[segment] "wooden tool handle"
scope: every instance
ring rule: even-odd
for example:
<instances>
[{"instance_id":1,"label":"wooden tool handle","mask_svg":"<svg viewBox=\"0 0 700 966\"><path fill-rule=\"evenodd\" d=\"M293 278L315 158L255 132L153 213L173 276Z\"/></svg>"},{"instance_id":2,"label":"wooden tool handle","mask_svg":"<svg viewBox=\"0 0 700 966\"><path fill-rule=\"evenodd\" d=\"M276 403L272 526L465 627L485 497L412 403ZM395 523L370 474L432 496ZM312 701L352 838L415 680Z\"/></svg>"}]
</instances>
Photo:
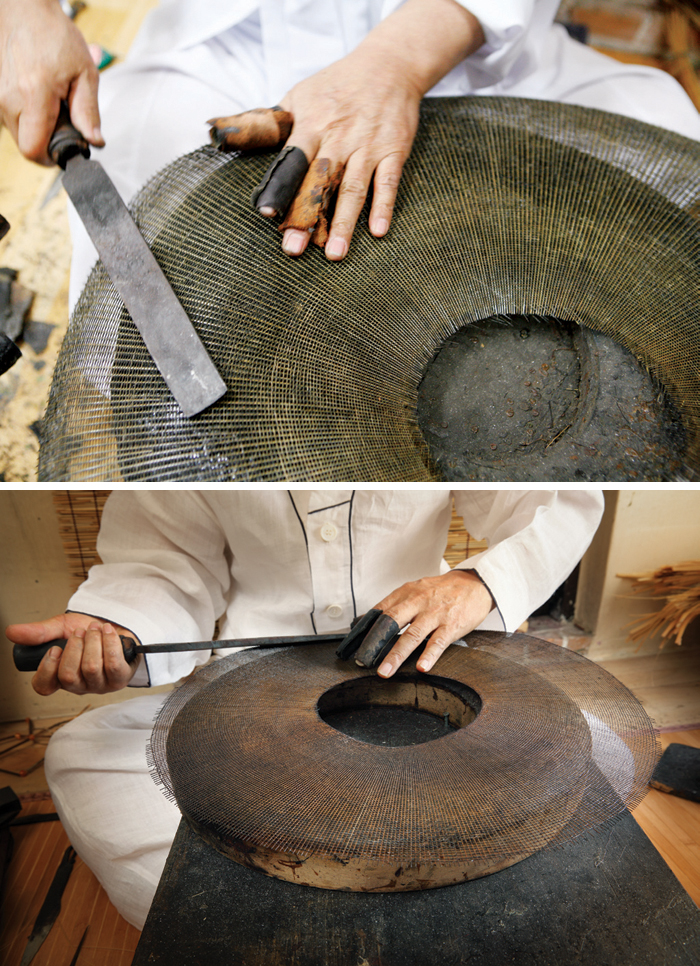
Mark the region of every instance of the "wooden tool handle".
<instances>
[{"instance_id":1,"label":"wooden tool handle","mask_svg":"<svg viewBox=\"0 0 700 966\"><path fill-rule=\"evenodd\" d=\"M42 659L51 647L57 646L64 648L66 643L66 639L56 639L40 645L28 645L14 644L13 649L13 657L16 668L21 671L36 671ZM137 658L136 643L132 638L120 635L125 659L129 664Z\"/></svg>"},{"instance_id":2,"label":"wooden tool handle","mask_svg":"<svg viewBox=\"0 0 700 966\"><path fill-rule=\"evenodd\" d=\"M48 153L52 160L62 168L65 169L67 162L80 153L86 158L90 158L90 146L84 137L71 123L69 108L67 102L62 101L56 125L48 146Z\"/></svg>"}]
</instances>

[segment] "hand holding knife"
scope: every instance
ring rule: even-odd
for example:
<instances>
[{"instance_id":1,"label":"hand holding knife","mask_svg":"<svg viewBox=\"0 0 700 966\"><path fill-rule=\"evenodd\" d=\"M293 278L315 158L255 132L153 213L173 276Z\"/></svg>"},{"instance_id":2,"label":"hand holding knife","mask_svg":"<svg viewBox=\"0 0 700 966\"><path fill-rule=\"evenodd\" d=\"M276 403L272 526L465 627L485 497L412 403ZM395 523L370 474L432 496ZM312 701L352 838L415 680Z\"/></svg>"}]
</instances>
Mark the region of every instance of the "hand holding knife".
<instances>
[{"instance_id":1,"label":"hand holding knife","mask_svg":"<svg viewBox=\"0 0 700 966\"><path fill-rule=\"evenodd\" d=\"M398 639L400 629L394 620L376 610L370 610L356 622L352 630L347 634L339 633L308 635L280 636L195 642L160 643L143 646L127 635L120 635L125 661L132 664L139 655L241 647L269 648L318 644L337 644L337 657L348 661L354 656L357 664L369 668L376 667ZM57 639L37 645L13 644L13 657L16 668L21 671L36 671L44 655L53 647L65 647L66 639Z\"/></svg>"},{"instance_id":2,"label":"hand holding knife","mask_svg":"<svg viewBox=\"0 0 700 966\"><path fill-rule=\"evenodd\" d=\"M49 155L64 171L63 184L98 252L103 264L164 379L186 416L193 416L210 406L226 392L226 386L170 285L115 187L99 163L90 159L89 144L71 123L67 104L63 102L55 130L49 143Z\"/></svg>"},{"instance_id":3,"label":"hand holding knife","mask_svg":"<svg viewBox=\"0 0 700 966\"><path fill-rule=\"evenodd\" d=\"M180 652L199 650L224 649L238 647L256 647L269 648L329 643L338 644L344 639L344 633L332 634L285 636L275 636L263 638L253 638L179 643L160 643L148 645L140 645L132 638L125 635L120 635L125 660L129 663L133 663L139 655ZM17 669L21 671L36 671L42 659L49 649L56 646L63 648L66 644L66 639L57 639L41 644L34 645L14 644L13 649L13 658Z\"/></svg>"}]
</instances>

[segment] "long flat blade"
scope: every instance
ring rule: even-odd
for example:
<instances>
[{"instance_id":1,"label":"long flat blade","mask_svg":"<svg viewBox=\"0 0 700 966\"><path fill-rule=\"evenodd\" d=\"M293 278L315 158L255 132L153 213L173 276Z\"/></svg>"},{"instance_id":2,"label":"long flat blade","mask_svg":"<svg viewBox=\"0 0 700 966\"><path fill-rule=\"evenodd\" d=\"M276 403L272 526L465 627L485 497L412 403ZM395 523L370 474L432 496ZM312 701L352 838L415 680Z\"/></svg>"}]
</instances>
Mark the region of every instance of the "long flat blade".
<instances>
[{"instance_id":1,"label":"long flat blade","mask_svg":"<svg viewBox=\"0 0 700 966\"><path fill-rule=\"evenodd\" d=\"M22 958L21 966L28 966L45 940L61 910L61 899L72 870L76 855L75 850L70 845L65 851L62 859L39 912Z\"/></svg>"},{"instance_id":2,"label":"long flat blade","mask_svg":"<svg viewBox=\"0 0 700 966\"><path fill-rule=\"evenodd\" d=\"M179 301L113 184L100 164L78 155L67 162L63 184L90 236L110 277L171 392L186 415L191 417L211 405L225 393L226 386Z\"/></svg>"},{"instance_id":3,"label":"long flat blade","mask_svg":"<svg viewBox=\"0 0 700 966\"><path fill-rule=\"evenodd\" d=\"M238 647L255 647L270 648L288 646L295 646L311 644L338 643L345 638L346 633L330 633L328 634L288 636L276 636L263 638L231 639L201 642L175 643L169 643L145 645L137 645L135 649L136 653L150 654L186 651L205 649L222 649Z\"/></svg>"},{"instance_id":4,"label":"long flat blade","mask_svg":"<svg viewBox=\"0 0 700 966\"><path fill-rule=\"evenodd\" d=\"M287 636L177 643L160 643L148 645L136 645L133 639L124 634L121 638L126 661L132 661L137 654L152 654L241 647L264 647L269 648L310 644L339 643L345 639L345 633ZM45 654L54 646L66 647L66 639L58 639L35 645L13 644L13 659L18 670L25 672L36 670Z\"/></svg>"},{"instance_id":5,"label":"long flat blade","mask_svg":"<svg viewBox=\"0 0 700 966\"><path fill-rule=\"evenodd\" d=\"M41 946L47 937L52 927L52 924L47 924L27 942L20 966L29 966Z\"/></svg>"}]
</instances>

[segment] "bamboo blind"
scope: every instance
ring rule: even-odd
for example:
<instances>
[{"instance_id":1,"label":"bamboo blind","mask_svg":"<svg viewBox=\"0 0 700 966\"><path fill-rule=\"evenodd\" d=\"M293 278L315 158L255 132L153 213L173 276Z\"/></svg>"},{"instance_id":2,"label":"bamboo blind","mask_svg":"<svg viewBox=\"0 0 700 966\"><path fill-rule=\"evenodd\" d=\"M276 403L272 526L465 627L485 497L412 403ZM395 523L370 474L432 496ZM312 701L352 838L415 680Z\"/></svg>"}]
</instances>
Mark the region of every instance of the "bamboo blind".
<instances>
[{"instance_id":1,"label":"bamboo blind","mask_svg":"<svg viewBox=\"0 0 700 966\"><path fill-rule=\"evenodd\" d=\"M74 590L86 579L88 571L92 565L99 562L96 547L96 543L102 510L110 491L85 490L59 491L53 495L53 500L69 572Z\"/></svg>"},{"instance_id":2,"label":"bamboo blind","mask_svg":"<svg viewBox=\"0 0 700 966\"><path fill-rule=\"evenodd\" d=\"M54 503L65 554L74 589L86 578L89 568L99 561L96 549L96 543L102 509L110 491L78 490L58 492L54 494ZM453 507L445 554L445 558L451 567L468 557L480 552L488 547L486 541L476 540L467 533L462 520Z\"/></svg>"},{"instance_id":3,"label":"bamboo blind","mask_svg":"<svg viewBox=\"0 0 700 966\"><path fill-rule=\"evenodd\" d=\"M453 567L463 560L487 549L487 541L474 539L465 529L462 517L458 515L453 504L451 521L448 534L447 544L444 556L448 564Z\"/></svg>"}]
</instances>

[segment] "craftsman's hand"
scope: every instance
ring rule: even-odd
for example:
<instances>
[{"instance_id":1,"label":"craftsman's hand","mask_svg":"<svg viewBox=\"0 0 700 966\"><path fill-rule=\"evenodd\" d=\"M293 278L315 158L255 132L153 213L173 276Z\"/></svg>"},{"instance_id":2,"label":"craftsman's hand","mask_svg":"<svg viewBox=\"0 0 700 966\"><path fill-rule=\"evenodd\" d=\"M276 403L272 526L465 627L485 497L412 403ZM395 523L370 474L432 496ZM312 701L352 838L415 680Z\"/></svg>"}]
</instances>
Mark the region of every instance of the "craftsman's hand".
<instances>
[{"instance_id":1,"label":"craftsman's hand","mask_svg":"<svg viewBox=\"0 0 700 966\"><path fill-rule=\"evenodd\" d=\"M47 696L61 689L77 694L101 694L120 690L128 684L136 671L136 662L130 665L125 661L120 633L136 639L131 630L79 613L65 613L40 622L10 625L5 632L11 642L24 645L41 644L51 640L64 638L67 642L64 648L52 647L43 658L32 680L32 686L38 694Z\"/></svg>"},{"instance_id":2,"label":"craftsman's hand","mask_svg":"<svg viewBox=\"0 0 700 966\"><path fill-rule=\"evenodd\" d=\"M103 146L97 100L98 72L82 34L61 9L57 0L0 0L0 119L7 127L22 153L29 159L45 165L53 164L47 155L47 146L56 124L61 100L67 100L73 124L93 146Z\"/></svg>"},{"instance_id":3,"label":"craftsman's hand","mask_svg":"<svg viewBox=\"0 0 700 966\"><path fill-rule=\"evenodd\" d=\"M401 586L377 604L376 608L402 628L410 624L380 665L378 675L389 678L429 634L431 636L417 665L419 671L428 672L449 645L473 630L483 621L495 605L490 593L478 577L470 570L453 570L444 575L424 578Z\"/></svg>"},{"instance_id":4,"label":"craftsman's hand","mask_svg":"<svg viewBox=\"0 0 700 966\"><path fill-rule=\"evenodd\" d=\"M293 128L286 145L301 148L310 164L315 159L329 159L330 172L342 171L336 206L325 250L327 258L338 261L345 256L373 179L373 194L368 228L376 238L388 233L403 165L409 155L417 128L420 98L464 58L484 44L484 34L476 18L453 0L408 0L397 11L380 23L351 54L295 86L281 101L281 106L293 115ZM299 255L307 248L311 231L288 227L283 236L283 250L289 255ZM313 185L302 185L297 201L303 201L305 187L311 199L314 194ZM274 209L260 211L271 217Z\"/></svg>"},{"instance_id":5,"label":"craftsman's hand","mask_svg":"<svg viewBox=\"0 0 700 966\"><path fill-rule=\"evenodd\" d=\"M318 158L329 158L331 172L341 169L342 173L330 235L325 247L326 256L332 260L342 259L347 253L357 220L366 200L372 178L374 185L369 225L372 234L380 238L388 231L403 165L410 152L417 127L421 94L408 75L399 55L388 56L378 72L369 50L359 48L354 53L297 85L281 102L281 106L293 114L295 121L288 145L301 148L309 161ZM283 235L282 248L289 255L300 255L309 244L310 232L288 227Z\"/></svg>"}]
</instances>

